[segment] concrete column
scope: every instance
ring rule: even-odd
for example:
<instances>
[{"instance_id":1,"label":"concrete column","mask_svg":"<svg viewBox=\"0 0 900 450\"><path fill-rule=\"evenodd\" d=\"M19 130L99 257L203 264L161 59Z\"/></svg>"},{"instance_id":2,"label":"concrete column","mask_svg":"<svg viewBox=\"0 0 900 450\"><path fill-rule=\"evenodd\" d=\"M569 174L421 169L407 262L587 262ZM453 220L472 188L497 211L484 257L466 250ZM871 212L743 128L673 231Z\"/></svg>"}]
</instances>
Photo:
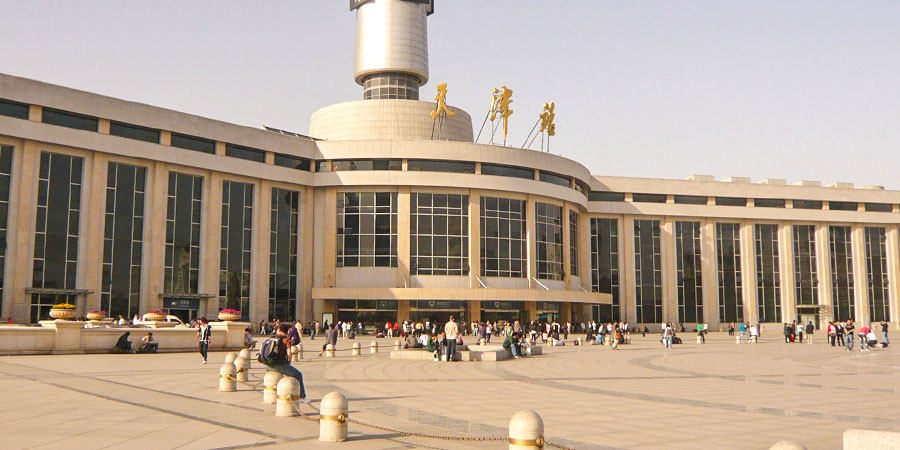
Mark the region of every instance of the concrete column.
<instances>
[{"instance_id":1,"label":"concrete column","mask_svg":"<svg viewBox=\"0 0 900 450\"><path fill-rule=\"evenodd\" d=\"M759 322L757 290L757 273L755 247L754 224L749 220L745 220L741 222L740 233L741 259L742 283L742 296L744 316L746 321L754 324Z\"/></svg>"},{"instance_id":2,"label":"concrete column","mask_svg":"<svg viewBox=\"0 0 900 450\"><path fill-rule=\"evenodd\" d=\"M526 233L527 255L527 268L526 275L528 278L529 289L541 288L535 285L534 279L537 272L536 261L536 225L535 221L536 203L534 196L528 195L526 202Z\"/></svg>"},{"instance_id":3,"label":"concrete column","mask_svg":"<svg viewBox=\"0 0 900 450\"><path fill-rule=\"evenodd\" d=\"M532 320L537 320L538 316L536 304L536 301L525 301L525 308L527 315L527 320L531 321Z\"/></svg>"},{"instance_id":4,"label":"concrete column","mask_svg":"<svg viewBox=\"0 0 900 450\"><path fill-rule=\"evenodd\" d=\"M37 105L29 105L29 120L35 122L42 122L42 107Z\"/></svg>"},{"instance_id":5,"label":"concrete column","mask_svg":"<svg viewBox=\"0 0 900 450\"><path fill-rule=\"evenodd\" d=\"M166 164L161 162L154 162L147 170L148 175L146 184L144 226L144 238L142 261L142 283L140 311L144 312L162 306L162 299L160 295L164 289L165 244L166 236L167 203L169 170Z\"/></svg>"},{"instance_id":6,"label":"concrete column","mask_svg":"<svg viewBox=\"0 0 900 450\"><path fill-rule=\"evenodd\" d=\"M110 120L106 119L99 119L98 122L98 133L103 134L109 135L110 133Z\"/></svg>"},{"instance_id":7,"label":"concrete column","mask_svg":"<svg viewBox=\"0 0 900 450\"><path fill-rule=\"evenodd\" d=\"M570 271L571 259L570 252L571 240L569 230L570 226L569 211L569 204L564 202L562 209L562 226L563 248L563 267L564 281L566 290L571 289L571 269Z\"/></svg>"},{"instance_id":8,"label":"concrete column","mask_svg":"<svg viewBox=\"0 0 900 450\"><path fill-rule=\"evenodd\" d=\"M674 323L679 322L677 303L677 266L675 246L675 239L674 220L670 217L663 217L661 221L661 228L660 232L661 244L661 265L662 275L661 279L662 283L663 320Z\"/></svg>"},{"instance_id":9,"label":"concrete column","mask_svg":"<svg viewBox=\"0 0 900 450\"><path fill-rule=\"evenodd\" d=\"M104 240L104 215L106 203L107 172L108 167L106 154L99 152L94 152L91 157L85 159L82 192L82 208L79 245L79 253L80 272L83 277L83 288L94 291L85 296L85 304L79 305L82 309L81 315L93 309L108 309L100 307L102 253Z\"/></svg>"},{"instance_id":10,"label":"concrete column","mask_svg":"<svg viewBox=\"0 0 900 450\"><path fill-rule=\"evenodd\" d=\"M219 280L222 214L222 174L211 172L204 177L203 192L203 201L201 211L201 242L206 243L200 247L200 260L198 292L214 294L207 300L205 310L201 302L200 316L215 317L218 310Z\"/></svg>"},{"instance_id":11,"label":"concrete column","mask_svg":"<svg viewBox=\"0 0 900 450\"><path fill-rule=\"evenodd\" d=\"M620 246L622 258L624 261L624 270L620 271L620 283L623 287L623 292L620 296L621 310L620 320L637 323L635 289L636 289L635 276L634 226L634 216L625 215L622 220L622 233L620 234L622 243Z\"/></svg>"},{"instance_id":12,"label":"concrete column","mask_svg":"<svg viewBox=\"0 0 900 450\"><path fill-rule=\"evenodd\" d=\"M887 260L888 280L890 307L890 318L892 322L900 322L900 306L898 300L900 297L900 250L900 232L896 226L886 227L886 238Z\"/></svg>"},{"instance_id":13,"label":"concrete column","mask_svg":"<svg viewBox=\"0 0 900 450\"><path fill-rule=\"evenodd\" d=\"M579 237L578 256L578 274L581 284L581 288L587 291L592 291L591 240L590 218L586 211L579 213L579 224L578 233ZM570 288L576 290L578 286L574 286Z\"/></svg>"},{"instance_id":14,"label":"concrete column","mask_svg":"<svg viewBox=\"0 0 900 450\"><path fill-rule=\"evenodd\" d=\"M816 265L818 281L818 293L817 304L821 306L820 311L832 311L833 299L831 265L831 249L829 243L828 225L822 223L816 224L815 233ZM829 320L834 316L830 312L825 320Z\"/></svg>"},{"instance_id":15,"label":"concrete column","mask_svg":"<svg viewBox=\"0 0 900 450\"><path fill-rule=\"evenodd\" d=\"M6 269L9 276L5 277L4 294L6 298L3 304L3 317L11 317L17 323L25 323L30 321L30 312L31 296L24 293L26 288L32 285L32 275L36 202L36 191L40 161L40 152L33 141L26 140L14 149L9 211L8 216ZM32 106L30 117L34 120L36 107ZM37 107L38 121L41 108Z\"/></svg>"},{"instance_id":16,"label":"concrete column","mask_svg":"<svg viewBox=\"0 0 900 450\"><path fill-rule=\"evenodd\" d=\"M172 134L171 131L161 130L160 133L160 139L159 144L162 145L167 146L171 146L171 138Z\"/></svg>"},{"instance_id":17,"label":"concrete column","mask_svg":"<svg viewBox=\"0 0 900 450\"><path fill-rule=\"evenodd\" d=\"M254 189L254 204L252 221L251 252L250 308L249 315L250 323L257 323L268 318L269 300L269 285L271 226L271 182L261 179Z\"/></svg>"},{"instance_id":18,"label":"concrete column","mask_svg":"<svg viewBox=\"0 0 900 450\"><path fill-rule=\"evenodd\" d=\"M480 246L481 227L480 220L480 190L472 189L469 194L468 217L468 234L469 238L468 243L469 287L478 289L482 288L477 278L481 275ZM476 314L480 315L480 306L478 306Z\"/></svg>"},{"instance_id":19,"label":"concrete column","mask_svg":"<svg viewBox=\"0 0 900 450\"><path fill-rule=\"evenodd\" d=\"M396 287L402 287L409 285L410 267L410 186L400 186L398 193L397 218L397 251L398 261L396 275Z\"/></svg>"},{"instance_id":20,"label":"concrete column","mask_svg":"<svg viewBox=\"0 0 900 450\"><path fill-rule=\"evenodd\" d=\"M215 154L220 156L226 154L226 144L223 142L216 142L215 150Z\"/></svg>"},{"instance_id":21,"label":"concrete column","mask_svg":"<svg viewBox=\"0 0 900 450\"><path fill-rule=\"evenodd\" d=\"M794 260L793 239L791 223L787 222L780 222L778 228L779 267L780 275L780 292L782 308L782 322L789 322L796 317L796 310L794 264Z\"/></svg>"},{"instance_id":22,"label":"concrete column","mask_svg":"<svg viewBox=\"0 0 900 450\"><path fill-rule=\"evenodd\" d=\"M468 321L481 321L481 302L477 300L470 300L465 302L467 308L468 316Z\"/></svg>"},{"instance_id":23,"label":"concrete column","mask_svg":"<svg viewBox=\"0 0 900 450\"><path fill-rule=\"evenodd\" d=\"M861 325L864 324L868 325L870 321L870 316L868 294L868 286L869 288L866 258L867 254L865 244L865 227L862 225L853 225L851 229L852 240L851 245L853 263L854 279L854 303L856 322Z\"/></svg>"},{"instance_id":24,"label":"concrete column","mask_svg":"<svg viewBox=\"0 0 900 450\"><path fill-rule=\"evenodd\" d=\"M568 302L559 302L559 322L564 323L569 321L573 321L572 308L572 304Z\"/></svg>"},{"instance_id":25,"label":"concrete column","mask_svg":"<svg viewBox=\"0 0 900 450\"><path fill-rule=\"evenodd\" d=\"M396 321L401 322L410 318L410 301L406 300L398 300L398 308Z\"/></svg>"},{"instance_id":26,"label":"concrete column","mask_svg":"<svg viewBox=\"0 0 900 450\"><path fill-rule=\"evenodd\" d=\"M314 240L323 238L324 231L317 235L314 225L314 195L315 187L305 187L301 194L299 212L298 241L298 283L297 316L304 323L314 319L312 294L313 280L313 270Z\"/></svg>"},{"instance_id":27,"label":"concrete column","mask_svg":"<svg viewBox=\"0 0 900 450\"><path fill-rule=\"evenodd\" d=\"M322 286L328 287L332 287L336 286L336 266L337 252L336 248L337 218L337 189L333 187L326 188L324 200L324 227L319 228L324 246L322 257L323 264L324 278Z\"/></svg>"},{"instance_id":28,"label":"concrete column","mask_svg":"<svg viewBox=\"0 0 900 450\"><path fill-rule=\"evenodd\" d=\"M701 223L700 237L701 239L701 273L703 305L703 321L710 324L719 323L718 272L716 250L716 234L715 223L711 220L706 220Z\"/></svg>"}]
</instances>

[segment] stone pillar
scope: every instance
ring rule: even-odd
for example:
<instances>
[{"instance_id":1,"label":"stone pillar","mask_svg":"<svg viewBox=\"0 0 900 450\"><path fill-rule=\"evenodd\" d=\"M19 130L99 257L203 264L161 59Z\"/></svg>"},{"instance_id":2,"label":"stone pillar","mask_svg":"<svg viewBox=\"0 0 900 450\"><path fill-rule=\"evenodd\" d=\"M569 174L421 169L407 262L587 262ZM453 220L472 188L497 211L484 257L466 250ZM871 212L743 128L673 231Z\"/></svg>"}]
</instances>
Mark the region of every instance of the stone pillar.
<instances>
[{"instance_id":1,"label":"stone pillar","mask_svg":"<svg viewBox=\"0 0 900 450\"><path fill-rule=\"evenodd\" d=\"M538 319L538 315L537 310L536 301L525 301L524 304L527 315L527 320L529 321Z\"/></svg>"},{"instance_id":2,"label":"stone pillar","mask_svg":"<svg viewBox=\"0 0 900 450\"><path fill-rule=\"evenodd\" d=\"M35 212L36 191L40 158L40 153L34 142L26 140L14 149L7 232L6 275L4 285L3 317L12 317L16 323L30 323L30 312L31 296L25 293L25 289L32 286ZM32 106L31 116L33 121L36 107Z\"/></svg>"},{"instance_id":3,"label":"stone pillar","mask_svg":"<svg viewBox=\"0 0 900 450\"><path fill-rule=\"evenodd\" d=\"M634 222L634 216L626 215L619 221L622 223L620 243L620 257L624 262L624 270L620 271L619 278L620 284L623 288L620 297L620 303L622 304L620 320L632 323L637 323L635 291L636 287L635 280Z\"/></svg>"},{"instance_id":4,"label":"stone pillar","mask_svg":"<svg viewBox=\"0 0 900 450\"><path fill-rule=\"evenodd\" d=\"M271 226L271 182L261 179L254 189L254 204L252 222L251 252L250 309L248 316L251 323L259 323L259 321L268 319L269 311L269 285Z\"/></svg>"},{"instance_id":5,"label":"stone pillar","mask_svg":"<svg viewBox=\"0 0 900 450\"><path fill-rule=\"evenodd\" d=\"M563 243L562 248L564 281L566 290L571 289L572 280L571 267L571 258L570 253L571 241L569 229L570 229L569 207L569 203L564 203L562 207L562 233Z\"/></svg>"},{"instance_id":6,"label":"stone pillar","mask_svg":"<svg viewBox=\"0 0 900 450\"><path fill-rule=\"evenodd\" d=\"M106 154L99 152L94 152L91 156L85 158L85 168L90 167L89 174L87 170L83 178L84 182L82 188L82 207L84 211L93 213L81 215L81 221L79 245L81 254L79 258L79 271L83 276L83 288L93 291L85 296L85 303L79 306L81 315L93 309L108 310L105 305L101 305L100 296L102 290L100 269L102 265L104 237L104 215L106 204L107 173L108 167ZM107 120L107 130L109 124Z\"/></svg>"},{"instance_id":7,"label":"stone pillar","mask_svg":"<svg viewBox=\"0 0 900 450\"><path fill-rule=\"evenodd\" d=\"M900 322L900 254L897 253L900 248L900 232L896 226L886 227L887 271L888 269L888 281L890 308L890 319L894 322Z\"/></svg>"},{"instance_id":8,"label":"stone pillar","mask_svg":"<svg viewBox=\"0 0 900 450\"><path fill-rule=\"evenodd\" d=\"M526 275L528 278L528 285L529 289L541 289L534 281L537 273L536 258L536 225L535 221L536 205L534 196L528 195L526 202L526 243L527 265Z\"/></svg>"},{"instance_id":9,"label":"stone pillar","mask_svg":"<svg viewBox=\"0 0 900 450\"><path fill-rule=\"evenodd\" d=\"M851 231L852 240L851 245L853 263L854 281L854 306L856 322L859 328L864 323L867 327L870 321L870 316L868 296L868 276L866 260L867 253L865 243L865 227L857 224L852 226Z\"/></svg>"},{"instance_id":10,"label":"stone pillar","mask_svg":"<svg viewBox=\"0 0 900 450\"><path fill-rule=\"evenodd\" d=\"M832 308L833 302L832 280L831 267L831 254L830 239L827 225L822 223L816 224L815 233L816 265L818 281L818 297L817 302L820 307L820 311L824 310L830 312L826 319L820 315L819 326L822 326L822 322L831 320L833 316ZM888 263L891 264L890 258Z\"/></svg>"},{"instance_id":11,"label":"stone pillar","mask_svg":"<svg viewBox=\"0 0 900 450\"><path fill-rule=\"evenodd\" d=\"M481 321L481 301L477 300L470 300L465 302L466 304L468 316L468 321Z\"/></svg>"},{"instance_id":12,"label":"stone pillar","mask_svg":"<svg viewBox=\"0 0 900 450\"><path fill-rule=\"evenodd\" d=\"M315 212L314 207L314 187L307 187L301 194L299 212L298 241L298 280L297 317L305 323L314 319L312 294L313 280L314 255L313 246L315 239L323 239L325 232L321 232L317 235L314 225Z\"/></svg>"},{"instance_id":13,"label":"stone pillar","mask_svg":"<svg viewBox=\"0 0 900 450\"><path fill-rule=\"evenodd\" d=\"M209 293L215 295L206 301L205 309L202 301L198 315L210 317L216 317L218 309L219 280L221 237L222 209L222 175L215 172L210 172L204 177L201 225L201 242L206 243L200 247L200 261L198 289L200 293Z\"/></svg>"},{"instance_id":14,"label":"stone pillar","mask_svg":"<svg viewBox=\"0 0 900 450\"><path fill-rule=\"evenodd\" d=\"M754 324L759 322L757 290L757 280L755 247L754 224L749 220L743 220L740 226L740 238L741 258L743 315L748 322Z\"/></svg>"},{"instance_id":15,"label":"stone pillar","mask_svg":"<svg viewBox=\"0 0 900 450\"><path fill-rule=\"evenodd\" d=\"M481 262L480 257L481 244L480 240L481 234L480 211L480 190L472 189L469 194L468 217L468 239L469 288L482 289L481 285L478 280L481 273ZM472 302L469 303L471 320L477 320L473 314ZM474 314L480 318L480 304L474 310Z\"/></svg>"},{"instance_id":16,"label":"stone pillar","mask_svg":"<svg viewBox=\"0 0 900 450\"><path fill-rule=\"evenodd\" d=\"M662 286L662 292L663 320L674 323L680 322L678 315L677 280L677 256L675 246L675 229L674 220L670 217L663 217L661 221L660 237L661 243L661 266L662 274L661 278Z\"/></svg>"},{"instance_id":17,"label":"stone pillar","mask_svg":"<svg viewBox=\"0 0 900 450\"><path fill-rule=\"evenodd\" d=\"M710 324L719 323L719 309L717 263L716 250L716 230L715 223L711 220L704 220L701 224L700 236L701 240L701 273L703 305L703 321Z\"/></svg>"},{"instance_id":18,"label":"stone pillar","mask_svg":"<svg viewBox=\"0 0 900 450\"><path fill-rule=\"evenodd\" d=\"M790 222L780 222L778 228L779 267L780 275L780 292L782 307L782 322L789 322L796 317L796 311L794 264L793 231Z\"/></svg>"},{"instance_id":19,"label":"stone pillar","mask_svg":"<svg viewBox=\"0 0 900 450\"><path fill-rule=\"evenodd\" d=\"M398 306L396 322L401 322L410 318L410 300L398 300Z\"/></svg>"},{"instance_id":20,"label":"stone pillar","mask_svg":"<svg viewBox=\"0 0 900 450\"><path fill-rule=\"evenodd\" d=\"M396 275L396 281L395 286L399 288L409 287L410 266L410 186L400 186L398 191L397 218L397 257L398 261Z\"/></svg>"},{"instance_id":21,"label":"stone pillar","mask_svg":"<svg viewBox=\"0 0 900 450\"><path fill-rule=\"evenodd\" d=\"M591 272L592 268L591 251L591 227L590 218L586 211L579 214L579 226L578 233L579 237L578 256L578 271L582 289L588 291L592 291L592 279ZM577 290L577 287L572 288Z\"/></svg>"}]
</instances>

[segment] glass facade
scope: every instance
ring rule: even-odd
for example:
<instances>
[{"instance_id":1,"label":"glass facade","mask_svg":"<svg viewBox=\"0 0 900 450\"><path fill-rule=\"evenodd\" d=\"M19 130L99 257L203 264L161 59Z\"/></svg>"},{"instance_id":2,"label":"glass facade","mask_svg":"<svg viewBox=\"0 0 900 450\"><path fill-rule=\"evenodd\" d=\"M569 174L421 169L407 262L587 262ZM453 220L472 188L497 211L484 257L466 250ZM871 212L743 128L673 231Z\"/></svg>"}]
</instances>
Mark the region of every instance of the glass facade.
<instances>
[{"instance_id":1,"label":"glass facade","mask_svg":"<svg viewBox=\"0 0 900 450\"><path fill-rule=\"evenodd\" d=\"M868 298L869 318L870 322L891 321L888 283L886 240L886 232L884 227L865 227L866 262L868 285Z\"/></svg>"},{"instance_id":2,"label":"glass facade","mask_svg":"<svg viewBox=\"0 0 900 450\"><path fill-rule=\"evenodd\" d=\"M700 222L675 221L675 242L677 269L678 315L678 322L689 322L696 323L703 322L703 304L702 291Z\"/></svg>"},{"instance_id":3,"label":"glass facade","mask_svg":"<svg viewBox=\"0 0 900 450\"><path fill-rule=\"evenodd\" d=\"M158 144L160 141L160 132L159 130L142 127L134 125L116 122L111 122L109 132L110 135L116 136Z\"/></svg>"},{"instance_id":4,"label":"glass facade","mask_svg":"<svg viewBox=\"0 0 900 450\"><path fill-rule=\"evenodd\" d=\"M849 319L855 320L853 267L851 243L851 226L829 226L829 240L831 255L832 295L833 319L843 321Z\"/></svg>"},{"instance_id":5,"label":"glass facade","mask_svg":"<svg viewBox=\"0 0 900 450\"><path fill-rule=\"evenodd\" d=\"M402 160L398 159L377 159L373 160L336 160L332 161L331 168L332 171L357 171L380 170L402 170Z\"/></svg>"},{"instance_id":6,"label":"glass facade","mask_svg":"<svg viewBox=\"0 0 900 450\"><path fill-rule=\"evenodd\" d=\"M620 316L619 286L618 219L595 218L591 220L591 283L593 292L608 293L612 295L612 305L599 305L598 315L595 319L602 322L618 321Z\"/></svg>"},{"instance_id":7,"label":"glass facade","mask_svg":"<svg viewBox=\"0 0 900 450\"><path fill-rule=\"evenodd\" d=\"M77 263L82 182L83 158L57 153L41 152L37 194L32 288L76 289ZM47 318L51 305L64 302L75 304L75 295L67 294L32 294L31 303L31 322Z\"/></svg>"},{"instance_id":8,"label":"glass facade","mask_svg":"<svg viewBox=\"0 0 900 450\"><path fill-rule=\"evenodd\" d=\"M8 239L7 234L9 218L9 204L11 183L12 167L12 160L14 149L12 146L0 146L0 309L2 309L4 286L5 258L6 258Z\"/></svg>"},{"instance_id":9,"label":"glass facade","mask_svg":"<svg viewBox=\"0 0 900 450\"><path fill-rule=\"evenodd\" d=\"M242 320L249 320L251 271L253 200L253 184L225 180L223 184L222 197L222 206L219 290L219 309L236 309L242 311Z\"/></svg>"},{"instance_id":10,"label":"glass facade","mask_svg":"<svg viewBox=\"0 0 900 450\"><path fill-rule=\"evenodd\" d=\"M662 303L663 299L662 290L660 224L660 220L634 220L634 253L636 294L635 298L636 308L636 323L657 323L663 320Z\"/></svg>"},{"instance_id":11,"label":"glass facade","mask_svg":"<svg viewBox=\"0 0 900 450\"><path fill-rule=\"evenodd\" d=\"M210 154L214 154L215 152L216 145L215 141L205 139L176 133L171 133L171 146Z\"/></svg>"},{"instance_id":12,"label":"glass facade","mask_svg":"<svg viewBox=\"0 0 900 450\"><path fill-rule=\"evenodd\" d=\"M639 193L634 193L632 196L632 202L651 203L666 203L667 197L665 194Z\"/></svg>"},{"instance_id":13,"label":"glass facade","mask_svg":"<svg viewBox=\"0 0 900 450\"><path fill-rule=\"evenodd\" d=\"M465 275L469 274L468 261L468 195L448 194L410 193L410 273L416 275Z\"/></svg>"},{"instance_id":14,"label":"glass facade","mask_svg":"<svg viewBox=\"0 0 900 450\"><path fill-rule=\"evenodd\" d=\"M144 210L146 175L147 169L143 167L111 162L108 167L107 180L102 274L101 279L101 309L107 311L109 316L114 318L120 315L129 318L140 312L141 272L142 264Z\"/></svg>"},{"instance_id":15,"label":"glass facade","mask_svg":"<svg viewBox=\"0 0 900 450\"><path fill-rule=\"evenodd\" d=\"M97 132L99 123L97 118L46 108L42 108L42 123L60 126L75 129Z\"/></svg>"},{"instance_id":16,"label":"glass facade","mask_svg":"<svg viewBox=\"0 0 900 450\"><path fill-rule=\"evenodd\" d=\"M201 219L203 177L170 171L168 182L164 282L164 293L197 294L198 290L200 251Z\"/></svg>"},{"instance_id":17,"label":"glass facade","mask_svg":"<svg viewBox=\"0 0 900 450\"><path fill-rule=\"evenodd\" d=\"M342 192L337 194L337 267L397 267L397 193L383 192Z\"/></svg>"},{"instance_id":18,"label":"glass facade","mask_svg":"<svg viewBox=\"0 0 900 450\"><path fill-rule=\"evenodd\" d=\"M743 311L740 236L740 224L734 223L716 223L716 230L718 286L719 296L719 320L724 323L744 321Z\"/></svg>"},{"instance_id":19,"label":"glass facade","mask_svg":"<svg viewBox=\"0 0 900 450\"><path fill-rule=\"evenodd\" d=\"M578 276L579 271L578 270L579 266L578 262L579 244L579 214L573 210L569 210L569 231L570 265L570 274L573 276Z\"/></svg>"},{"instance_id":20,"label":"glass facade","mask_svg":"<svg viewBox=\"0 0 900 450\"><path fill-rule=\"evenodd\" d=\"M483 163L481 165L481 175L490 175L521 178L523 179L534 180L534 170L526 168L517 167Z\"/></svg>"},{"instance_id":21,"label":"glass facade","mask_svg":"<svg viewBox=\"0 0 900 450\"><path fill-rule=\"evenodd\" d=\"M814 225L793 225L792 230L793 238L795 299L796 305L816 305L818 301L818 283Z\"/></svg>"},{"instance_id":22,"label":"glass facade","mask_svg":"<svg viewBox=\"0 0 900 450\"><path fill-rule=\"evenodd\" d=\"M481 217L481 275L496 277L525 277L527 269L526 230L526 210L525 201L503 198L481 197L480 207Z\"/></svg>"},{"instance_id":23,"label":"glass facade","mask_svg":"<svg viewBox=\"0 0 900 450\"><path fill-rule=\"evenodd\" d=\"M226 144L226 150L225 155L231 157L252 161L264 163L265 161L265 152L261 150L230 144Z\"/></svg>"},{"instance_id":24,"label":"glass facade","mask_svg":"<svg viewBox=\"0 0 900 450\"><path fill-rule=\"evenodd\" d=\"M368 100L373 99L397 99L418 100L420 81L418 77L414 75L401 72L384 72L365 76L362 80L364 91L364 99Z\"/></svg>"},{"instance_id":25,"label":"glass facade","mask_svg":"<svg viewBox=\"0 0 900 450\"><path fill-rule=\"evenodd\" d=\"M559 175L543 171L539 171L539 180L545 182L565 187L571 187L571 179L568 177Z\"/></svg>"},{"instance_id":26,"label":"glass facade","mask_svg":"<svg viewBox=\"0 0 900 450\"><path fill-rule=\"evenodd\" d=\"M309 171L311 168L311 163L309 159L276 153L274 156L273 164L277 166L300 170Z\"/></svg>"},{"instance_id":27,"label":"glass facade","mask_svg":"<svg viewBox=\"0 0 900 450\"><path fill-rule=\"evenodd\" d=\"M27 120L29 117L29 106L21 103L0 99L0 115L2 115Z\"/></svg>"},{"instance_id":28,"label":"glass facade","mask_svg":"<svg viewBox=\"0 0 900 450\"><path fill-rule=\"evenodd\" d=\"M454 173L475 174L475 162L450 161L442 160L416 160L410 159L407 163L407 171L445 172Z\"/></svg>"},{"instance_id":29,"label":"glass facade","mask_svg":"<svg viewBox=\"0 0 900 450\"><path fill-rule=\"evenodd\" d=\"M564 280L562 207L538 202L535 209L536 241L536 277L539 279Z\"/></svg>"},{"instance_id":30,"label":"glass facade","mask_svg":"<svg viewBox=\"0 0 900 450\"><path fill-rule=\"evenodd\" d=\"M271 211L269 265L269 303L268 314L270 320L277 319L288 320L296 318L297 296L299 211L300 193L296 191L278 188L273 188L271 198Z\"/></svg>"},{"instance_id":31,"label":"glass facade","mask_svg":"<svg viewBox=\"0 0 900 450\"><path fill-rule=\"evenodd\" d=\"M778 225L772 224L757 224L754 226L756 267L757 306L759 322L782 322L780 291L780 274L778 240Z\"/></svg>"}]
</instances>

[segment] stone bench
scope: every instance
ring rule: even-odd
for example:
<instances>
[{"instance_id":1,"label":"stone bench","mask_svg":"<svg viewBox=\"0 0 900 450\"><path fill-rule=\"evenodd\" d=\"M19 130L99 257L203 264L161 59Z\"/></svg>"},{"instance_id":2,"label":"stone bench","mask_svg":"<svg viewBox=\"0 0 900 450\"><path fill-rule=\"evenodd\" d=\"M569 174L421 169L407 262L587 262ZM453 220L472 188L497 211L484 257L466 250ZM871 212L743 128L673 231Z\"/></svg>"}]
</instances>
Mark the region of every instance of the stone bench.
<instances>
[{"instance_id":1,"label":"stone bench","mask_svg":"<svg viewBox=\"0 0 900 450\"><path fill-rule=\"evenodd\" d=\"M473 345L469 346L459 346L456 353L455 361L500 361L513 358L509 350L503 349L501 345ZM424 349L405 349L391 351L390 358L398 360L433 360L433 353ZM542 347L536 346L531 348L531 356L542 355ZM523 348L523 353L527 350Z\"/></svg>"}]
</instances>

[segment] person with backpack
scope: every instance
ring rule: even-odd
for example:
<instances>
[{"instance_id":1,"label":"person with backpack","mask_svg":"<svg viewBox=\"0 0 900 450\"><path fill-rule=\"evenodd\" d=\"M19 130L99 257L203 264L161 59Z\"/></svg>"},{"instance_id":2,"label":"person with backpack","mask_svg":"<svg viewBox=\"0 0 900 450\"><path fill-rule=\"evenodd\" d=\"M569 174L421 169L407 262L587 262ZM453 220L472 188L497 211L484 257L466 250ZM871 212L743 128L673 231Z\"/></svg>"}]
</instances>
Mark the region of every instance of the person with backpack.
<instances>
[{"instance_id":1,"label":"person with backpack","mask_svg":"<svg viewBox=\"0 0 900 450\"><path fill-rule=\"evenodd\" d=\"M279 325L274 338L270 338L265 341L261 347L259 352L258 361L263 364L269 369L294 378L299 382L300 388L300 403L307 403L312 402L307 398L303 380L302 373L290 364L292 356L292 346L289 335L291 325L285 323Z\"/></svg>"},{"instance_id":2,"label":"person with backpack","mask_svg":"<svg viewBox=\"0 0 900 450\"><path fill-rule=\"evenodd\" d=\"M300 329L301 326L298 320L294 326L289 325L289 330L287 334L291 345L294 346L300 344L301 340Z\"/></svg>"}]
</instances>

